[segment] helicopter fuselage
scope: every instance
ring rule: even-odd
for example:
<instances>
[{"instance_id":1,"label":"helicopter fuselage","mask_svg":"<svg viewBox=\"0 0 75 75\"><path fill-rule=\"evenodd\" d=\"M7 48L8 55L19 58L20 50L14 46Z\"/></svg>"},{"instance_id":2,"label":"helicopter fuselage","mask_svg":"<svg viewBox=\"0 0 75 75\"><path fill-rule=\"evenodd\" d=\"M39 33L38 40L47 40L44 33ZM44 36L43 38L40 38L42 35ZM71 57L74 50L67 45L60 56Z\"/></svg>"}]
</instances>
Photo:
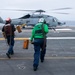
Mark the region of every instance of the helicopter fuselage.
<instances>
[{"instance_id":1,"label":"helicopter fuselage","mask_svg":"<svg viewBox=\"0 0 75 75\"><path fill-rule=\"evenodd\" d=\"M58 19L52 16L46 15L29 15L28 13L29 16L26 15L23 17L15 19L12 19L12 24L19 25L26 24L28 26L35 26L35 24L37 24L39 19L42 18L44 18L45 19L47 24L48 24L49 27L55 27L59 25L62 25L60 24L59 23Z\"/></svg>"},{"instance_id":2,"label":"helicopter fuselage","mask_svg":"<svg viewBox=\"0 0 75 75\"><path fill-rule=\"evenodd\" d=\"M41 14L31 14L33 15L28 14L24 16L19 18L13 19L11 19L11 23L15 25L23 25L24 24L28 26L35 26L35 24L37 24L39 19L42 18L44 18L45 19L47 24L48 24L49 27L57 27L55 26L66 24L64 23L59 22L57 18L49 15ZM0 23L5 23L5 21L0 18Z\"/></svg>"}]
</instances>

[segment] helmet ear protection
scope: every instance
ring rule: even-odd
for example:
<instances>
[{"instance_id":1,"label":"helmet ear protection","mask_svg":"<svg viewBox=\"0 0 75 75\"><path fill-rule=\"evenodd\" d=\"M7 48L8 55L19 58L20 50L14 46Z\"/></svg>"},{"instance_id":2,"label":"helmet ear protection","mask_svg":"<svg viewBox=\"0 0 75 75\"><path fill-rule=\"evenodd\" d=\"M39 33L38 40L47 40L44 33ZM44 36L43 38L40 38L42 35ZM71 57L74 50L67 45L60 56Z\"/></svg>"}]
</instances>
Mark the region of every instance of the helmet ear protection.
<instances>
[{"instance_id":1,"label":"helmet ear protection","mask_svg":"<svg viewBox=\"0 0 75 75\"><path fill-rule=\"evenodd\" d=\"M45 22L45 19L44 18L40 18L38 22Z\"/></svg>"}]
</instances>

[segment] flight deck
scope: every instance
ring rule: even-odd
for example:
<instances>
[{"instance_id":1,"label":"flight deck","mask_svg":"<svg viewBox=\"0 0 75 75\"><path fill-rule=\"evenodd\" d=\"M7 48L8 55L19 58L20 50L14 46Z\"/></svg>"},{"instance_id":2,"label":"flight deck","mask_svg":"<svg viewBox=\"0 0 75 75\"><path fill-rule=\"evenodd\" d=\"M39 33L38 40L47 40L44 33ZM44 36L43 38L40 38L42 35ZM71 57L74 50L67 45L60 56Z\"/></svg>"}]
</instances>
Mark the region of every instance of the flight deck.
<instances>
[{"instance_id":1,"label":"flight deck","mask_svg":"<svg viewBox=\"0 0 75 75\"><path fill-rule=\"evenodd\" d=\"M55 31L51 29L49 29L49 32L47 36L48 36L47 39L47 49L45 59L46 60L42 63L40 62L38 69L35 73L35 71L33 71L33 59L34 49L33 45L29 43L29 48L27 49L23 49L23 45L24 39L29 39L31 35L31 30L33 29L22 29L22 32L20 33L19 34L16 30L15 37L14 53L14 55L11 55L11 59L7 58L6 53L8 49L8 46L6 40L3 38L1 30L0 31L0 36L1 34L0 39L0 75L75 75L75 27L73 26L71 27L67 26L63 26L65 27L60 27L56 28L56 30Z\"/></svg>"}]
</instances>

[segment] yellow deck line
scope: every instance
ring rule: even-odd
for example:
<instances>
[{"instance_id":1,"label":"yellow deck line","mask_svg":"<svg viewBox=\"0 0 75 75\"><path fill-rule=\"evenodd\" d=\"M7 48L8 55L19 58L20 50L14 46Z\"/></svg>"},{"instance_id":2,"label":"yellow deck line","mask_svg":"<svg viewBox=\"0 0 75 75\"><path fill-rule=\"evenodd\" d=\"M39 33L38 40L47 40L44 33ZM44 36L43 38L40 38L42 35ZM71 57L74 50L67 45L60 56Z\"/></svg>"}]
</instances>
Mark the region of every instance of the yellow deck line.
<instances>
[{"instance_id":1,"label":"yellow deck line","mask_svg":"<svg viewBox=\"0 0 75 75\"><path fill-rule=\"evenodd\" d=\"M16 40L25 40L30 38L13 38ZM0 40L5 40L5 38L0 38Z\"/></svg>"}]
</instances>

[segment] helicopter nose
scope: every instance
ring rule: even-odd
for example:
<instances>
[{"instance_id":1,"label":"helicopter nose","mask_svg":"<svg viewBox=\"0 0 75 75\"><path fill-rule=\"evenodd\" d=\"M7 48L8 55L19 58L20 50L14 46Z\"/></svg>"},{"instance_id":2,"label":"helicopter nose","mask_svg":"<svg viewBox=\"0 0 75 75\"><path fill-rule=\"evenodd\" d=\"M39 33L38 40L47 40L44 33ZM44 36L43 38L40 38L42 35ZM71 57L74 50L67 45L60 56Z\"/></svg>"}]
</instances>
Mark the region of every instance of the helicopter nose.
<instances>
[{"instance_id":1,"label":"helicopter nose","mask_svg":"<svg viewBox=\"0 0 75 75\"><path fill-rule=\"evenodd\" d=\"M63 25L67 23L64 22L58 22L58 25Z\"/></svg>"},{"instance_id":2,"label":"helicopter nose","mask_svg":"<svg viewBox=\"0 0 75 75\"><path fill-rule=\"evenodd\" d=\"M61 22L58 22L58 25L61 25Z\"/></svg>"}]
</instances>

